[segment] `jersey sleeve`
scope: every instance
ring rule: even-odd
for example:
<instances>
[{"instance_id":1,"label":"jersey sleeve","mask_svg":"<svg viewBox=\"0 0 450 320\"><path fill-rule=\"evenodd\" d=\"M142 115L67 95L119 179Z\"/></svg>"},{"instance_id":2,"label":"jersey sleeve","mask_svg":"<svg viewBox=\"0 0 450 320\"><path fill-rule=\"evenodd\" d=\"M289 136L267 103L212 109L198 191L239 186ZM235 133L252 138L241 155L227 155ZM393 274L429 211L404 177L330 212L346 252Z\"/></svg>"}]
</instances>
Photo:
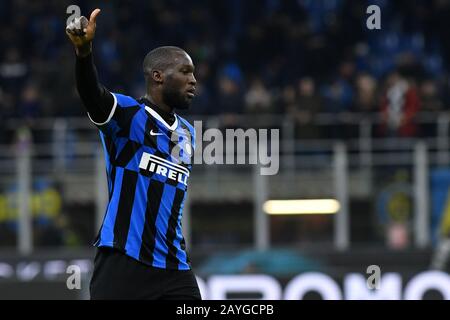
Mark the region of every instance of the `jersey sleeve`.
<instances>
[{"instance_id":1,"label":"jersey sleeve","mask_svg":"<svg viewBox=\"0 0 450 320\"><path fill-rule=\"evenodd\" d=\"M88 116L91 122L96 125L99 130L108 136L113 136L117 135L121 131L125 131L129 130L131 123L133 117L139 107L139 103L132 97L121 94L115 93L111 93L114 99L114 103L109 115L106 121L100 123L94 121L88 112Z\"/></svg>"}]
</instances>

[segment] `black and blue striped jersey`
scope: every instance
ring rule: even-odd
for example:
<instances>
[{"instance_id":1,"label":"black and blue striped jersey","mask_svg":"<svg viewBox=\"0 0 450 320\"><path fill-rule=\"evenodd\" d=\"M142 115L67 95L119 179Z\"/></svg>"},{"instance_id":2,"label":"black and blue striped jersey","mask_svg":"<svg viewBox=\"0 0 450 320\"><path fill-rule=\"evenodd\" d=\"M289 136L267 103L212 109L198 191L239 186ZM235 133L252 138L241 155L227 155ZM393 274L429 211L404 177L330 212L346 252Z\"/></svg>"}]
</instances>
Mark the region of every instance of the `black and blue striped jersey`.
<instances>
[{"instance_id":1,"label":"black and blue striped jersey","mask_svg":"<svg viewBox=\"0 0 450 320\"><path fill-rule=\"evenodd\" d=\"M192 167L191 159L195 148L195 130L183 117L176 115L174 123L170 125L150 106L129 96L113 93L114 105L106 122L100 124L90 120L99 128L106 161L109 200L103 222L94 246L104 246L116 248L131 257L153 267L176 270L190 270L190 260L187 256L181 223L183 208L187 193L187 186Z\"/></svg>"}]
</instances>

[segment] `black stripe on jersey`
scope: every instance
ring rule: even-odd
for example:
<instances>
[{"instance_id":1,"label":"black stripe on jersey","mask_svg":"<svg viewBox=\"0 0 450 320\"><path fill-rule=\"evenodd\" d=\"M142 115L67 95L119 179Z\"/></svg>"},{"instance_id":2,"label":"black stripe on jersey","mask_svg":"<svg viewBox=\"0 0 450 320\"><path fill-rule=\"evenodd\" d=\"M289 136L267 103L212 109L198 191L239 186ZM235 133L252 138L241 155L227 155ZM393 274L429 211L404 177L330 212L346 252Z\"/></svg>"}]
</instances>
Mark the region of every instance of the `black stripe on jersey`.
<instances>
[{"instance_id":1,"label":"black stripe on jersey","mask_svg":"<svg viewBox=\"0 0 450 320\"><path fill-rule=\"evenodd\" d=\"M136 113L139 111L140 107L141 106L137 105L136 106L121 108L116 108L115 115L115 119L120 119L120 123L119 124L120 128L121 128L117 134L117 137L122 137L129 138L130 134L130 131L132 120Z\"/></svg>"},{"instance_id":2,"label":"black stripe on jersey","mask_svg":"<svg viewBox=\"0 0 450 320\"><path fill-rule=\"evenodd\" d=\"M184 251L186 251L186 245L184 237L183 237L180 244L180 248Z\"/></svg>"},{"instance_id":3,"label":"black stripe on jersey","mask_svg":"<svg viewBox=\"0 0 450 320\"><path fill-rule=\"evenodd\" d=\"M168 155L160 151L157 146L157 137L159 136L154 136L150 135L150 131L154 129L154 132L158 132L159 130L157 126L156 121L153 117L149 116L146 122L145 128L144 139L144 145L149 146L155 150L156 151L152 154L163 159L167 159ZM169 144L170 146L170 141Z\"/></svg>"},{"instance_id":4,"label":"black stripe on jersey","mask_svg":"<svg viewBox=\"0 0 450 320\"><path fill-rule=\"evenodd\" d=\"M115 164L120 167L126 167L141 146L140 144L131 140L128 140L118 156L117 157L115 161Z\"/></svg>"},{"instance_id":5,"label":"black stripe on jersey","mask_svg":"<svg viewBox=\"0 0 450 320\"><path fill-rule=\"evenodd\" d=\"M173 180L168 178L166 180L166 184L176 187L178 186L179 182L177 180Z\"/></svg>"},{"instance_id":6,"label":"black stripe on jersey","mask_svg":"<svg viewBox=\"0 0 450 320\"><path fill-rule=\"evenodd\" d=\"M168 253L166 259L166 268L171 269L178 269L178 265L179 261L176 256L177 252L177 248L175 247L173 243L176 236L176 229L179 215L180 211L180 207L185 193L181 190L177 188L176 190L172 208L171 213L168 224L168 228L166 234L166 238L168 242Z\"/></svg>"},{"instance_id":7,"label":"black stripe on jersey","mask_svg":"<svg viewBox=\"0 0 450 320\"><path fill-rule=\"evenodd\" d=\"M181 249L186 252L186 262L189 266L191 264L188 253L187 253L186 249L186 245L184 237L183 237L180 244Z\"/></svg>"},{"instance_id":8,"label":"black stripe on jersey","mask_svg":"<svg viewBox=\"0 0 450 320\"><path fill-rule=\"evenodd\" d=\"M156 225L156 220L158 213L163 192L164 187L164 183L156 180L151 180L148 188L147 195L147 207L146 209L144 227L142 237L142 242L139 255L139 260L145 263L152 265L153 261L153 252L155 247Z\"/></svg>"},{"instance_id":9,"label":"black stripe on jersey","mask_svg":"<svg viewBox=\"0 0 450 320\"><path fill-rule=\"evenodd\" d=\"M156 123L152 116L148 116L147 119L145 126L144 141L144 145L152 147L152 148L157 149L157 137L159 136L154 136L150 135L150 133L153 129L154 133L159 131Z\"/></svg>"},{"instance_id":10,"label":"black stripe on jersey","mask_svg":"<svg viewBox=\"0 0 450 320\"><path fill-rule=\"evenodd\" d=\"M125 169L124 171L120 193L119 201L116 218L114 226L114 246L122 249L125 248L126 243L129 229L135 194L137 181L138 177L138 173L133 171L127 170Z\"/></svg>"},{"instance_id":11,"label":"black stripe on jersey","mask_svg":"<svg viewBox=\"0 0 450 320\"><path fill-rule=\"evenodd\" d=\"M110 194L109 195L109 202L111 201L115 186L115 180L116 170L116 166L112 166L111 175L111 181L112 185Z\"/></svg>"}]
</instances>

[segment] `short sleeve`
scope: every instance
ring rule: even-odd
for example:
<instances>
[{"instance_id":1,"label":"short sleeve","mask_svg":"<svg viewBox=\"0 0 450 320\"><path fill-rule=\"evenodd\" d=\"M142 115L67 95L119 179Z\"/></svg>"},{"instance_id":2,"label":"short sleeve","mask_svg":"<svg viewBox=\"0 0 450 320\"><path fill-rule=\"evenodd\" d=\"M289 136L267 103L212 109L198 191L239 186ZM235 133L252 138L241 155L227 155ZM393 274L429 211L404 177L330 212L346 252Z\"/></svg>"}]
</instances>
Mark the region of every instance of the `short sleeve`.
<instances>
[{"instance_id":1,"label":"short sleeve","mask_svg":"<svg viewBox=\"0 0 450 320\"><path fill-rule=\"evenodd\" d=\"M94 121L88 113L88 116L92 123L96 125L100 131L109 136L113 136L122 130L127 130L130 126L133 116L139 108L139 103L132 97L121 94L116 93L112 93L114 100L114 104L108 117L105 122L99 123Z\"/></svg>"}]
</instances>

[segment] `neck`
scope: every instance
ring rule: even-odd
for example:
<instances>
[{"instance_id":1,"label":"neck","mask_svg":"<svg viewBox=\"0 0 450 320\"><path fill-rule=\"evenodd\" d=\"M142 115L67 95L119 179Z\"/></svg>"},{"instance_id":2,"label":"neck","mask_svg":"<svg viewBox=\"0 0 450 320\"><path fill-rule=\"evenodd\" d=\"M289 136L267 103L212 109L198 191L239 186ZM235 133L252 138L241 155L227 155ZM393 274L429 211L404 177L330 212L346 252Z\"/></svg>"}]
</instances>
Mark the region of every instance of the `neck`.
<instances>
[{"instance_id":1,"label":"neck","mask_svg":"<svg viewBox=\"0 0 450 320\"><path fill-rule=\"evenodd\" d=\"M162 101L154 98L155 97L147 93L140 101L140 103L144 102L154 109L165 121L171 125L175 122L175 116L173 112L173 108L168 107L166 104L162 103ZM157 102L160 101L159 103Z\"/></svg>"},{"instance_id":2,"label":"neck","mask_svg":"<svg viewBox=\"0 0 450 320\"><path fill-rule=\"evenodd\" d=\"M163 102L162 96L159 92L159 94L151 93L148 92L144 97L145 99L149 100L152 104L156 106L163 111L169 113L173 113L173 108L172 108Z\"/></svg>"}]
</instances>

